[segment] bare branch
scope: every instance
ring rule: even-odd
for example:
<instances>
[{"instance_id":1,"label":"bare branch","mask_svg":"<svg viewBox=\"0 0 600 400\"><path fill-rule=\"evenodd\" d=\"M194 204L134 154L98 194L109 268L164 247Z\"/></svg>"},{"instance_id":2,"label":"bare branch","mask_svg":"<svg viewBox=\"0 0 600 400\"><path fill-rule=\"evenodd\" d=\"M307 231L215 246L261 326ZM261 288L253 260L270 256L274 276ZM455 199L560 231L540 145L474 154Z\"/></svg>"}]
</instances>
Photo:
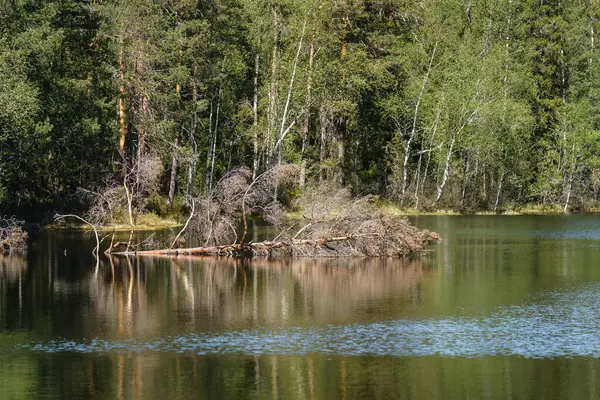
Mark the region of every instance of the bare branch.
<instances>
[{"instance_id":1,"label":"bare branch","mask_svg":"<svg viewBox=\"0 0 600 400\"><path fill-rule=\"evenodd\" d=\"M190 215L187 220L184 226L180 231L173 241L170 247L171 250L175 245L182 234L187 228L190 222L194 216L195 210L195 203L194 199L191 199L192 211L191 209Z\"/></svg>"},{"instance_id":2,"label":"bare branch","mask_svg":"<svg viewBox=\"0 0 600 400\"><path fill-rule=\"evenodd\" d=\"M94 249L93 253L96 259L96 272L99 268L99 255L98 255L100 247L100 241L97 228L94 224L88 221L80 216L73 214L55 214L54 219L55 221L59 221L68 218L75 218L88 225L91 226L94 232L96 241L96 246Z\"/></svg>"},{"instance_id":3,"label":"bare branch","mask_svg":"<svg viewBox=\"0 0 600 400\"><path fill-rule=\"evenodd\" d=\"M272 186L284 183L293 168L268 170L251 181L251 171L243 169L229 175L222 182L224 187L218 184L214 191L208 198L196 199L200 207L208 207L208 211L199 213L191 221L200 226L214 239L215 245L188 248L139 251L127 251L115 254L130 255L176 255L183 254L233 256L262 256L287 255L305 257L404 257L423 250L426 245L439 239L437 234L415 228L404 218L395 218L380 211L375 205L375 196L353 198L348 190L331 184L308 188L295 205L301 215L308 216L308 220L299 231L290 233L292 228L298 225L299 221L291 221L273 241L254 242L246 243L248 213L259 210L262 216L284 221L281 205L272 201ZM237 245L237 234L232 245L221 245L231 232L235 235L234 224L244 222L243 237Z\"/></svg>"}]
</instances>

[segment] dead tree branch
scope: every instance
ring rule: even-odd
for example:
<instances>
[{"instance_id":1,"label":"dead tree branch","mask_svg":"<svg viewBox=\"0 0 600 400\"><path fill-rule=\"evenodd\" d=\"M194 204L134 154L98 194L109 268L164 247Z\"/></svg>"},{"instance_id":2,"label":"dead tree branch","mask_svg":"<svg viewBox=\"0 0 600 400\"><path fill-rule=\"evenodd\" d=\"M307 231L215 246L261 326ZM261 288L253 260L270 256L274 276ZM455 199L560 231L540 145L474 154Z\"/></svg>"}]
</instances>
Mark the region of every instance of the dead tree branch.
<instances>
[{"instance_id":1,"label":"dead tree branch","mask_svg":"<svg viewBox=\"0 0 600 400\"><path fill-rule=\"evenodd\" d=\"M192 207L189 218L187 220L184 226L180 231L173 241L169 249L173 249L177 242L180 237L187 228L190 222L194 216L195 210L195 203L194 199L191 199L191 205Z\"/></svg>"},{"instance_id":2,"label":"dead tree branch","mask_svg":"<svg viewBox=\"0 0 600 400\"><path fill-rule=\"evenodd\" d=\"M208 235L215 238L215 244L186 248L174 249L173 245L167 249L115 252L120 255L189 255L232 256L237 257L282 255L300 257L405 257L423 250L425 246L440 239L437 234L414 227L404 218L393 217L379 210L372 196L353 198L348 190L330 185L323 185L307 189L302 197L296 202L295 207L303 216L303 221L286 219L281 206L272 202L272 185L280 183L285 171L272 171L261 175L250 181L251 170L237 170L216 186L216 192L208 199L202 199L202 207L208 207L208 211L198 213L201 223ZM247 215L254 211L261 211L262 217L283 228L275 240L246 243L248 230ZM217 238L225 238L231 243L233 239L230 235L236 222L243 225L243 233L240 242L226 245L220 244ZM219 226L214 225L219 220Z\"/></svg>"},{"instance_id":3,"label":"dead tree branch","mask_svg":"<svg viewBox=\"0 0 600 400\"><path fill-rule=\"evenodd\" d=\"M93 251L93 255L95 256L96 260L96 272L99 268L99 258L100 242L98 231L96 226L92 223L88 221L80 216L73 214L60 214L56 213L53 219L57 222L67 218L74 218L92 227L95 236L96 242L96 246Z\"/></svg>"},{"instance_id":4,"label":"dead tree branch","mask_svg":"<svg viewBox=\"0 0 600 400\"><path fill-rule=\"evenodd\" d=\"M22 227L23 222L18 220L13 217L0 217L0 253L8 254L9 253L22 252L26 249L28 237L27 232Z\"/></svg>"}]
</instances>

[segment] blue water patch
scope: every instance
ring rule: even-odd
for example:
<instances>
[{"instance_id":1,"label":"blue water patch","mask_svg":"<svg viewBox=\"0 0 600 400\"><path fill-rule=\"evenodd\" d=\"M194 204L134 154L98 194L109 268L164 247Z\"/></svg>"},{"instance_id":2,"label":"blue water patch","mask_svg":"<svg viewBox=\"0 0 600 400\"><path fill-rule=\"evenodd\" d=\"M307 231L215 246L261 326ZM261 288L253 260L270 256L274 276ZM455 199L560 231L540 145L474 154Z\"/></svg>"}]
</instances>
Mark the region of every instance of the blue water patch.
<instances>
[{"instance_id":1,"label":"blue water patch","mask_svg":"<svg viewBox=\"0 0 600 400\"><path fill-rule=\"evenodd\" d=\"M59 340L15 346L14 350L24 350L48 353L64 352L85 353L142 352L168 352L204 354L242 354L253 355L276 354L289 355L322 354L355 356L366 355L395 356L429 356L436 355L452 357L508 356L515 355L531 358L548 358L578 356L600 358L600 286L593 286L576 292L548 293L529 305L500 308L490 314L477 316L435 319L401 320L364 324L335 325L289 328L277 330L248 330L219 333L193 334L160 338L147 341L127 340L104 340L96 339L88 341Z\"/></svg>"},{"instance_id":2,"label":"blue water patch","mask_svg":"<svg viewBox=\"0 0 600 400\"><path fill-rule=\"evenodd\" d=\"M532 229L525 234L522 232L500 231L500 232L482 228L457 229L454 233L465 238L495 238L499 239L508 238L514 238L517 243L524 239L535 239L564 240L600 240L600 229L595 227L586 229L581 228L577 229Z\"/></svg>"},{"instance_id":3,"label":"blue water patch","mask_svg":"<svg viewBox=\"0 0 600 400\"><path fill-rule=\"evenodd\" d=\"M530 238L556 240L574 239L583 240L600 240L600 219L598 215L591 214L583 215L557 215L550 218L546 216L483 216L469 220L469 226L453 226L450 232L441 231L442 237L446 237L450 240L455 239L456 235L468 238L472 237L479 238L516 238L523 239Z\"/></svg>"}]
</instances>

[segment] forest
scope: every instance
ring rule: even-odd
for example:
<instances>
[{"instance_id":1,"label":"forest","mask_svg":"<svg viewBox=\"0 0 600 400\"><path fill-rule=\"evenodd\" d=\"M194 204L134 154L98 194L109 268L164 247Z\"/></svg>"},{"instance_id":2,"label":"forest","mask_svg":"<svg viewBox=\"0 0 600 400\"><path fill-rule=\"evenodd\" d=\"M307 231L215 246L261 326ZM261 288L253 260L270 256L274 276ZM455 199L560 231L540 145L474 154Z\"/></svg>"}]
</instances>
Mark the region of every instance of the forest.
<instances>
[{"instance_id":1,"label":"forest","mask_svg":"<svg viewBox=\"0 0 600 400\"><path fill-rule=\"evenodd\" d=\"M106 197L124 195L130 207L163 215L185 209L186 199L211 192L230 169L246 167L253 179L271 168L286 164L298 165L296 190L321 183L343 186L356 195L371 195L409 210L514 211L527 204L548 205L566 211L594 209L600 192L600 53L596 39L599 28L600 4L592 0L304 0L0 0L0 207L0 214L50 208L75 209L111 202Z\"/></svg>"}]
</instances>

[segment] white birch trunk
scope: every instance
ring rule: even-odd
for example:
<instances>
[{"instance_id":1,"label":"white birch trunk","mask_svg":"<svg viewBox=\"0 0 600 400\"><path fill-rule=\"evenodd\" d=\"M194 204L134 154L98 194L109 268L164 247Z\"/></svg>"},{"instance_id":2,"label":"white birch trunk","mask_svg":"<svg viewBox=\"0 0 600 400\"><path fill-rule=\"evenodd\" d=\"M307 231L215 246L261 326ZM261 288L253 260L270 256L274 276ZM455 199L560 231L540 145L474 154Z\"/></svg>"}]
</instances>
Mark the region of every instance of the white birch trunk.
<instances>
[{"instance_id":1,"label":"white birch trunk","mask_svg":"<svg viewBox=\"0 0 600 400\"><path fill-rule=\"evenodd\" d=\"M214 108L213 99L210 102L209 125L208 123L209 139L209 144L207 152L206 162L205 175L205 189L208 194L209 191L209 176L211 161L211 157L214 137L213 139L213 114Z\"/></svg>"},{"instance_id":2,"label":"white birch trunk","mask_svg":"<svg viewBox=\"0 0 600 400\"><path fill-rule=\"evenodd\" d=\"M301 163L300 180L300 187L304 187L306 182L306 168L307 162L305 158L305 155L308 144L308 140L310 127L311 115L312 91L313 69L315 53L315 35L313 31L310 45L308 66L307 89L306 106L307 114L305 118L302 133Z\"/></svg>"},{"instance_id":3,"label":"white birch trunk","mask_svg":"<svg viewBox=\"0 0 600 400\"><path fill-rule=\"evenodd\" d=\"M273 43L271 61L271 74L268 95L269 105L268 103L267 124L267 151L268 159L267 164L270 164L273 150L269 147L277 140L273 140L272 136L274 133L275 129L277 105L277 71L279 63L279 15L276 4L272 7L273 21Z\"/></svg>"},{"instance_id":4,"label":"white birch trunk","mask_svg":"<svg viewBox=\"0 0 600 400\"><path fill-rule=\"evenodd\" d=\"M564 214L568 211L568 207L572 193L572 189L575 169L579 158L580 158L580 155L574 156L575 152L575 149L573 144L572 149L572 156L573 162L570 169L569 177L568 181L567 194L563 210Z\"/></svg>"},{"instance_id":5,"label":"white birch trunk","mask_svg":"<svg viewBox=\"0 0 600 400\"><path fill-rule=\"evenodd\" d=\"M439 124L439 120L441 113L441 108L439 108L435 118L430 141L430 147L433 147L434 142L437 131ZM431 150L428 154L422 181L421 187L422 192L425 186L428 175L428 172L431 159L431 155L432 151Z\"/></svg>"},{"instance_id":6,"label":"white birch trunk","mask_svg":"<svg viewBox=\"0 0 600 400\"><path fill-rule=\"evenodd\" d=\"M572 165L570 171L570 177L569 175L567 194L563 210L564 213L567 213L572 191L573 177L574 173L575 165Z\"/></svg>"},{"instance_id":7,"label":"white birch trunk","mask_svg":"<svg viewBox=\"0 0 600 400\"><path fill-rule=\"evenodd\" d=\"M414 194L415 202L414 209L418 209L419 202L419 198L418 196L420 180L422 161L423 155L422 151L420 155L419 153L419 158L417 166L417 173L415 181L415 190ZM424 148L421 145L421 150Z\"/></svg>"},{"instance_id":8,"label":"white birch trunk","mask_svg":"<svg viewBox=\"0 0 600 400\"><path fill-rule=\"evenodd\" d=\"M259 64L259 55L257 54L255 58L255 66L254 85L253 108L253 126L254 130L253 137L253 179L257 178L256 177L259 166L258 149L258 86Z\"/></svg>"},{"instance_id":9,"label":"white birch trunk","mask_svg":"<svg viewBox=\"0 0 600 400\"><path fill-rule=\"evenodd\" d=\"M405 148L405 154L403 164L403 181L402 185L401 194L403 200L406 190L408 178L408 170L407 172L408 161L410 157L411 144L413 140L415 135L419 109L422 98L425 91L426 86L431 70L437 48L437 42L436 42L429 62L427 70L422 83L421 89L416 102L413 119L412 128L407 141Z\"/></svg>"},{"instance_id":10,"label":"white birch trunk","mask_svg":"<svg viewBox=\"0 0 600 400\"><path fill-rule=\"evenodd\" d=\"M288 133L290 128L286 129L287 117L289 112L289 108L293 91L293 87L295 79L298 61L301 52L306 26L306 19L303 26L301 36L298 45L297 52L294 59L288 92L283 112L282 120L278 139L276 148L278 153L278 165L282 164L281 163L282 153L282 142L284 138L284 133Z\"/></svg>"},{"instance_id":11,"label":"white birch trunk","mask_svg":"<svg viewBox=\"0 0 600 400\"><path fill-rule=\"evenodd\" d=\"M463 183L462 187L460 204L463 205L466 194L467 184L467 180L470 168L469 156L467 158L464 170L463 179Z\"/></svg>"},{"instance_id":12,"label":"white birch trunk","mask_svg":"<svg viewBox=\"0 0 600 400\"><path fill-rule=\"evenodd\" d=\"M498 189L496 194L496 198L494 207L493 211L496 212L498 208L500 200L500 199L505 173L504 169L503 169L499 180Z\"/></svg>"},{"instance_id":13,"label":"white birch trunk","mask_svg":"<svg viewBox=\"0 0 600 400\"><path fill-rule=\"evenodd\" d=\"M173 204L176 186L176 180L178 165L177 150L178 152L178 137L176 137L174 142L174 146L172 156L171 174L170 179L169 189L168 202L171 207Z\"/></svg>"},{"instance_id":14,"label":"white birch trunk","mask_svg":"<svg viewBox=\"0 0 600 400\"><path fill-rule=\"evenodd\" d=\"M453 149L455 142L455 138L453 138L450 145L446 160L442 181L439 187L438 188L438 192L434 205L438 203L442 196L449 176L450 169L450 165Z\"/></svg>"},{"instance_id":15,"label":"white birch trunk","mask_svg":"<svg viewBox=\"0 0 600 400\"><path fill-rule=\"evenodd\" d=\"M192 107L193 107L191 124L189 136L192 149L192 153L190 163L188 169L188 175L186 193L189 198L192 194L194 177L196 169L197 157L198 157L196 137L197 123L197 105L196 105L198 94L197 84L198 66L197 62L194 62L193 88L192 99Z\"/></svg>"},{"instance_id":16,"label":"white birch trunk","mask_svg":"<svg viewBox=\"0 0 600 400\"><path fill-rule=\"evenodd\" d=\"M219 99L217 104L217 108L215 121L214 132L211 161L211 165L209 177L209 185L208 187L210 192L212 190L212 186L214 173L214 167L216 155L216 147L218 136L219 115L220 113L220 103L221 89L219 89Z\"/></svg>"},{"instance_id":17,"label":"white birch trunk","mask_svg":"<svg viewBox=\"0 0 600 400\"><path fill-rule=\"evenodd\" d=\"M591 71L593 64L593 60L595 45L595 33L594 24L595 20L593 14L593 7L592 0L588 0L589 15L590 35L590 46L591 48L589 60L588 59L589 65L590 71Z\"/></svg>"},{"instance_id":18,"label":"white birch trunk","mask_svg":"<svg viewBox=\"0 0 600 400\"><path fill-rule=\"evenodd\" d=\"M326 109L324 105L321 105L319 112L320 132L320 138L319 167L319 181L322 182L325 178L323 164L325 160L326 154L326 124L327 122Z\"/></svg>"}]
</instances>

